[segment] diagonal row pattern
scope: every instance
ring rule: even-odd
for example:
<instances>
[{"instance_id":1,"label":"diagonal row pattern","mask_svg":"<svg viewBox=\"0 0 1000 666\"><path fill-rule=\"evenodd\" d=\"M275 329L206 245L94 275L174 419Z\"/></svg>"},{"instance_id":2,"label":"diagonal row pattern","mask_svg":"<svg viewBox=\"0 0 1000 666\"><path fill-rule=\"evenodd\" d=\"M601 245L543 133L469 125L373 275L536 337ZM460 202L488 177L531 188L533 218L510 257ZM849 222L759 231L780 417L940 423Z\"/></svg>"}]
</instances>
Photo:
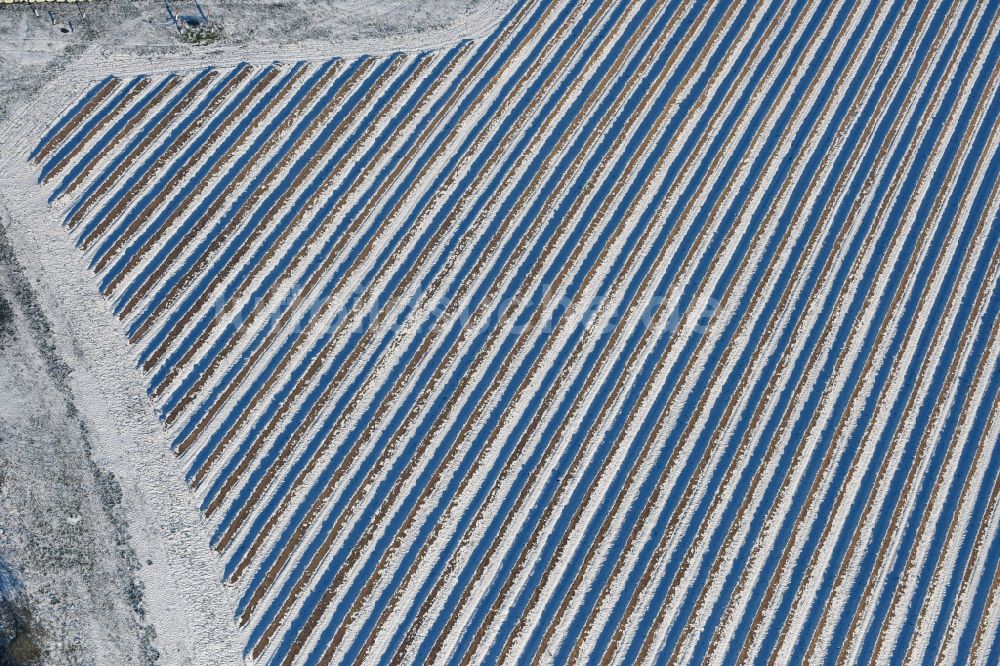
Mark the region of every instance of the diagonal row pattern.
<instances>
[{"instance_id":1,"label":"diagonal row pattern","mask_svg":"<svg viewBox=\"0 0 1000 666\"><path fill-rule=\"evenodd\" d=\"M237 586L248 657L267 663L486 661L713 662L839 658L855 663L994 659L1000 611L1000 368L1000 238L1000 1L618 0L518 2L489 38L432 52L100 80L52 125L29 158L114 307L224 558L227 581Z\"/></svg>"}]
</instances>

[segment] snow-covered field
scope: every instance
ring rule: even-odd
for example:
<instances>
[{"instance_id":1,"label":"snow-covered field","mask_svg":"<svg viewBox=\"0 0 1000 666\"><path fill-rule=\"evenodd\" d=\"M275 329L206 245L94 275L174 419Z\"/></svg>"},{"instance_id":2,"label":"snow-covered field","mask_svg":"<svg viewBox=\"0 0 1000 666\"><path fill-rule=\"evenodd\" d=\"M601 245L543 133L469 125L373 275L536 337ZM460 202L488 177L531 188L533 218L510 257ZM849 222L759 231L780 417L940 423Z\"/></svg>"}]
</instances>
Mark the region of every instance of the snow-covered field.
<instances>
[{"instance_id":1,"label":"snow-covered field","mask_svg":"<svg viewBox=\"0 0 1000 666\"><path fill-rule=\"evenodd\" d=\"M445 46L487 34L502 16L506 2L438 0L419 3L389 2L204 2L203 7L224 26L222 38L209 45L189 45L177 35L160 1L107 0L82 6L83 18L76 7L38 5L39 19L28 6L0 7L0 173L0 210L5 238L51 339L38 339L18 313L17 337L2 351L2 411L3 511L0 515L0 560L22 584L32 618L30 639L44 654L43 663L147 663L152 652L145 648L146 630L155 631L150 644L164 664L232 664L241 661L243 644L234 621L235 601L231 590L222 584L221 561L208 545L210 533L153 409L114 318L57 217L41 196L25 158L52 119L98 78L127 71L190 71L208 63L265 62L295 58L324 59L338 54L381 53ZM49 379L37 346L51 344L55 360L67 368L65 378ZM100 487L111 473L121 501L109 503ZM3 295L20 314L10 283L3 281ZM133 601L142 605L143 617L134 611ZM60 31L72 20L73 33Z\"/></svg>"},{"instance_id":2,"label":"snow-covered field","mask_svg":"<svg viewBox=\"0 0 1000 666\"><path fill-rule=\"evenodd\" d=\"M3 177L12 241L39 287L58 342L76 355L71 387L98 436L92 458L122 479L134 553L168 565L129 573L144 584L146 615L173 659L229 663L240 654L260 663L487 661L642 663L846 660L852 662L993 661L1000 602L1000 457L997 453L1000 333L1000 21L996 2L904 2L529 0L511 3L269 3L208 5L226 31L198 46L160 45L128 4L112 12L132 36L85 48L21 104L7 109Z\"/></svg>"},{"instance_id":3,"label":"snow-covered field","mask_svg":"<svg viewBox=\"0 0 1000 666\"><path fill-rule=\"evenodd\" d=\"M14 256L4 225L0 232L0 310L3 323L0 338L0 516L0 577L9 576L14 592L0 588L6 618L0 621L0 653L3 663L32 663L61 664L94 663L147 663L155 653L153 630L144 617L144 590L137 572L144 567L163 569L164 563L140 559L133 548L119 480L94 460L92 422L80 413L71 383L71 367L62 360L47 319L34 296L32 281Z\"/></svg>"}]
</instances>

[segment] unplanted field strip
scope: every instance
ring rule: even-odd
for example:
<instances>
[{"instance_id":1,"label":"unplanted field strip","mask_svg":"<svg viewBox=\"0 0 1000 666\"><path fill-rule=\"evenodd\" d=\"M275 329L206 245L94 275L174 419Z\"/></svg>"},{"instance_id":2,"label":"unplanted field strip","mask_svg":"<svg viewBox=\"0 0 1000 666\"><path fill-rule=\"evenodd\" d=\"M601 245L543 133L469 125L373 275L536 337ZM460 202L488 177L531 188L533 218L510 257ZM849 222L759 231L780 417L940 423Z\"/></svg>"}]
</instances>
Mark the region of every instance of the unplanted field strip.
<instances>
[{"instance_id":1,"label":"unplanted field strip","mask_svg":"<svg viewBox=\"0 0 1000 666\"><path fill-rule=\"evenodd\" d=\"M249 658L267 664L501 662L886 661L994 658L1000 579L997 335L1000 319L1000 1L839 0L822 6L803 0L516 0L490 36L437 51L234 67L94 82L44 129L27 158L110 303L220 552Z\"/></svg>"}]
</instances>

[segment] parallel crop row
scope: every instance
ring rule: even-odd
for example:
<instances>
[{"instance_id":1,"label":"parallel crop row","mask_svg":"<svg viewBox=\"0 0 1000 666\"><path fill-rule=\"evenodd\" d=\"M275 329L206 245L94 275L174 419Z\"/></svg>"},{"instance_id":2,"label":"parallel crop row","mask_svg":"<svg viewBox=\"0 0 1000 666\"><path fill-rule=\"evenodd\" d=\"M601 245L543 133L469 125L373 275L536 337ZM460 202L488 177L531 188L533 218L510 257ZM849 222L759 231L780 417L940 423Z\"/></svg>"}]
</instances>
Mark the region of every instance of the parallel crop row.
<instances>
[{"instance_id":1,"label":"parallel crop row","mask_svg":"<svg viewBox=\"0 0 1000 666\"><path fill-rule=\"evenodd\" d=\"M1000 293L1000 1L810 3L805 0L527 0L517 3L489 38L437 52L224 69L99 82L53 124L30 157L115 309L224 558L227 582L236 584L248 658L269 663L484 661L642 663L842 659L855 663L993 659L1000 605Z\"/></svg>"}]
</instances>

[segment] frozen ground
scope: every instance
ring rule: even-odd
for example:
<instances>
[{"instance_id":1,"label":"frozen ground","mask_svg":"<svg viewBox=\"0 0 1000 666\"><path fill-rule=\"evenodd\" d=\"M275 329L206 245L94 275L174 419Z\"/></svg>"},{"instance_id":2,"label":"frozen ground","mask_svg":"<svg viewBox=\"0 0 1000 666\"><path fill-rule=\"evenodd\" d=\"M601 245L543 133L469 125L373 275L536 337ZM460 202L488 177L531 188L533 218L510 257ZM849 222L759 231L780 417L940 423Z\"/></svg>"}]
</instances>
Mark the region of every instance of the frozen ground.
<instances>
[{"instance_id":1,"label":"frozen ground","mask_svg":"<svg viewBox=\"0 0 1000 666\"><path fill-rule=\"evenodd\" d=\"M140 563L129 542L128 523L121 506L122 491L114 475L104 470L93 460L90 427L78 409L69 381L70 369L57 352L49 323L35 296L31 281L18 262L4 231L0 229L0 560L9 580L2 604L7 623L0 630L0 663L88 664L93 663L154 663L157 654L151 643L155 633L144 618L142 585L134 575L145 563Z\"/></svg>"},{"instance_id":2,"label":"frozen ground","mask_svg":"<svg viewBox=\"0 0 1000 666\"><path fill-rule=\"evenodd\" d=\"M58 78L65 84L84 83L103 74L188 69L206 64L223 65L243 60L268 62L275 59L289 60L431 48L452 44L462 38L486 36L513 0L206 0L200 3L210 18L222 27L218 38L206 44L192 44L179 34L160 0L101 0L76 6L39 3L38 12L26 5L2 6L0 14L0 118L23 105L42 86ZM196 12L193 1L171 2L174 8L185 13Z\"/></svg>"},{"instance_id":3,"label":"frozen ground","mask_svg":"<svg viewBox=\"0 0 1000 666\"><path fill-rule=\"evenodd\" d=\"M487 34L510 4L509 0L368 0L320 2L316 0L207 1L202 3L222 32L206 43L190 44L169 22L161 0L106 0L77 7L62 5L0 5L0 261L0 599L0 663L89 664L238 664L242 642L232 621L232 593L220 584L219 562L209 547L203 522L149 404L117 324L68 236L48 209L26 162L26 155L46 126L93 80L109 74L177 70L242 61L263 62L434 48ZM194 3L174 3L183 12Z\"/></svg>"}]
</instances>

